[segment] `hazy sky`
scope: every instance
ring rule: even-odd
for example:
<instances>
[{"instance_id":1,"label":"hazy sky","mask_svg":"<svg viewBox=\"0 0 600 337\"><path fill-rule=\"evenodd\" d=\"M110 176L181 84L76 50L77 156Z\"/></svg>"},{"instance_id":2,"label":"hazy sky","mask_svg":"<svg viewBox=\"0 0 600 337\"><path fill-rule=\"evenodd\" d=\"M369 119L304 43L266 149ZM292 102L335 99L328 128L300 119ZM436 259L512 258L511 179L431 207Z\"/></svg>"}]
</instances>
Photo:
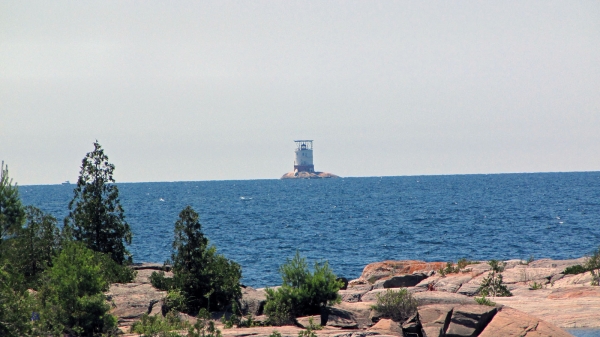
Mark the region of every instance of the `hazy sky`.
<instances>
[{"instance_id":1,"label":"hazy sky","mask_svg":"<svg viewBox=\"0 0 600 337\"><path fill-rule=\"evenodd\" d=\"M77 178L82 160L97 138L116 167L117 182L278 178L293 167L294 139L315 139L315 169L345 176L362 176L600 170L600 1L214 1L5 1L0 2L0 156L19 185L52 184Z\"/></svg>"}]
</instances>

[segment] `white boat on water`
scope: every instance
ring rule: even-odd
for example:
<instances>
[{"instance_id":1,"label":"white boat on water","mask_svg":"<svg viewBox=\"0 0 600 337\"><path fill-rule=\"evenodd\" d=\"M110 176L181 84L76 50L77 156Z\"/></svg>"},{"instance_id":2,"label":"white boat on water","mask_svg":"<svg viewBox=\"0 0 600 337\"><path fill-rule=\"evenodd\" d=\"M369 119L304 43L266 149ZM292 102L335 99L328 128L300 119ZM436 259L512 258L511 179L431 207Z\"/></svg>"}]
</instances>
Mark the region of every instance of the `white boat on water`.
<instances>
[{"instance_id":1,"label":"white boat on water","mask_svg":"<svg viewBox=\"0 0 600 337\"><path fill-rule=\"evenodd\" d=\"M63 182L62 185L70 185L71 184L70 181L66 180L68 181Z\"/></svg>"}]
</instances>

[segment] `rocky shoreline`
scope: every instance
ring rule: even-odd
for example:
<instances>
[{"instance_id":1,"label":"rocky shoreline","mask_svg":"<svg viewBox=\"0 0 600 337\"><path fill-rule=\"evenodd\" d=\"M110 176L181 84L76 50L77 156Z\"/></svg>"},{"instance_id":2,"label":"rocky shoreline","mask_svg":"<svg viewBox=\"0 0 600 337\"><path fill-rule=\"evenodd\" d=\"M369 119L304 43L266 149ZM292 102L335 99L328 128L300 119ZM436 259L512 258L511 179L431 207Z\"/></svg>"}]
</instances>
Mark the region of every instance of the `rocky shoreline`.
<instances>
[{"instance_id":1,"label":"rocky shoreline","mask_svg":"<svg viewBox=\"0 0 600 337\"><path fill-rule=\"evenodd\" d=\"M494 306L479 305L475 300L476 291L492 267L485 262L470 264L455 272L444 275L438 271L446 267L446 262L428 262L411 260L378 262L367 265L359 278L348 282L348 287L339 292L343 302L330 308L322 317L313 317L314 322L322 322L325 328L313 332L320 336L344 337L375 336L540 336L572 336L564 328L600 328L600 287L591 285L592 278L589 272L575 275L563 275L565 268L584 263L584 258L569 260L556 260L544 259L527 262L520 260L506 261L503 281L514 296L493 298ZM144 314L157 315L162 314L161 306L165 293L152 287L148 279L151 273L162 266L157 264L141 264L134 267L139 271L134 283L112 284L106 295L113 306L112 313L117 316L121 330L127 334L130 325ZM418 314L402 324L378 317L378 313L370 307L376 303L376 295L391 288L407 288L418 301ZM296 336L308 323L308 317L298 318L295 325L280 327L262 327L225 329L216 321L224 336L269 336L275 329L284 336ZM258 322L265 320L262 311L266 297L264 290L244 287L242 291L241 308L244 314L252 314ZM181 314L186 319L194 321L194 318Z\"/></svg>"}]
</instances>

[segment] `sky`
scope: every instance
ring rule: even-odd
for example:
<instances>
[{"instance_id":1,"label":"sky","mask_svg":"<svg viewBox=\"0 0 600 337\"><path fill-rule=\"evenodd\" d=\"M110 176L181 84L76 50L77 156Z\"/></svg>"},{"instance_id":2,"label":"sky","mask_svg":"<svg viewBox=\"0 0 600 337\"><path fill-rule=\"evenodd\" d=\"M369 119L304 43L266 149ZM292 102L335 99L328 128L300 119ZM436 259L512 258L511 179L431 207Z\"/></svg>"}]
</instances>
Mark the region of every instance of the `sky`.
<instances>
[{"instance_id":1,"label":"sky","mask_svg":"<svg viewBox=\"0 0 600 337\"><path fill-rule=\"evenodd\" d=\"M0 1L0 158L9 168L10 175L19 185L50 184L77 180L82 159L97 139L116 168L116 182L276 179L293 169L294 139L313 139L315 169L348 177L525 172L600 171L600 1L10 1Z\"/></svg>"}]
</instances>

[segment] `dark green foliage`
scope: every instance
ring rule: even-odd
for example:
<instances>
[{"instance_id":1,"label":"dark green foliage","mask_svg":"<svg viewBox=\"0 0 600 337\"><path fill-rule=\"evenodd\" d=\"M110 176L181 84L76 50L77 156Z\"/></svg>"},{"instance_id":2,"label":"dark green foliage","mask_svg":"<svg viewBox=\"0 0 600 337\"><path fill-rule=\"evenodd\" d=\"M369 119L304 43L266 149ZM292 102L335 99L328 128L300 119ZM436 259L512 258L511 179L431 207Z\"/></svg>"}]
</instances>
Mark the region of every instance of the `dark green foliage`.
<instances>
[{"instance_id":1,"label":"dark green foliage","mask_svg":"<svg viewBox=\"0 0 600 337\"><path fill-rule=\"evenodd\" d=\"M568 274L579 274L584 273L588 270L581 265L573 265L575 266L570 266L564 269L563 274L567 275Z\"/></svg>"},{"instance_id":2,"label":"dark green foliage","mask_svg":"<svg viewBox=\"0 0 600 337\"><path fill-rule=\"evenodd\" d=\"M160 290L166 291L172 289L174 285L173 283L173 279L165 277L165 275L164 271L155 272L157 271L153 272L149 278L152 285L154 287Z\"/></svg>"},{"instance_id":3,"label":"dark green foliage","mask_svg":"<svg viewBox=\"0 0 600 337\"><path fill-rule=\"evenodd\" d=\"M417 301L406 288L401 288L397 290L388 289L383 293L377 294L377 304L371 307L380 313L383 317L390 318L397 322L403 322L416 312L417 308Z\"/></svg>"},{"instance_id":4,"label":"dark green foliage","mask_svg":"<svg viewBox=\"0 0 600 337\"><path fill-rule=\"evenodd\" d=\"M172 330L186 330L191 327L188 322L182 320L175 312L172 311L167 313L164 318L158 315L150 316L147 314L142 315L139 321L134 322L130 329L130 333L137 333L147 337L164 336L180 336Z\"/></svg>"},{"instance_id":5,"label":"dark green foliage","mask_svg":"<svg viewBox=\"0 0 600 337\"><path fill-rule=\"evenodd\" d=\"M130 244L132 236L129 225L125 220L124 211L120 203L117 187L113 178L114 165L108 162L108 159L97 140L94 144L95 149L84 157L77 186L74 190L74 196L69 205L69 214L65 219L65 227L70 227L70 232L77 241L83 242L86 246L95 251L107 254L118 264L125 264L131 261L131 257L124 244Z\"/></svg>"},{"instance_id":6,"label":"dark green foliage","mask_svg":"<svg viewBox=\"0 0 600 337\"><path fill-rule=\"evenodd\" d=\"M533 290L538 290L543 288L543 285L540 283L538 283L534 281L531 285L530 283L530 288L528 289Z\"/></svg>"},{"instance_id":7,"label":"dark green foliage","mask_svg":"<svg viewBox=\"0 0 600 337\"><path fill-rule=\"evenodd\" d=\"M18 188L16 183L13 185L12 179L9 178L8 173L8 167L4 167L4 162L2 162L0 169L0 245L3 240L15 234L20 230L25 218L25 211L22 205L19 197Z\"/></svg>"},{"instance_id":8,"label":"dark green foliage","mask_svg":"<svg viewBox=\"0 0 600 337\"><path fill-rule=\"evenodd\" d=\"M44 308L42 314L42 320L44 324L44 329L57 333L65 332L76 335L89 336L101 333L107 333L113 331L116 326L116 318L108 313L110 306L106 303L104 294L102 292L107 290L109 284L105 278L102 271L103 266L98 261L96 254L78 242L71 242L66 245L61 252L53 261L53 266L45 272L46 281L41 292L41 298Z\"/></svg>"},{"instance_id":9,"label":"dark green foliage","mask_svg":"<svg viewBox=\"0 0 600 337\"><path fill-rule=\"evenodd\" d=\"M222 337L222 334L220 330L216 328L214 322L210 318L210 314L206 309L202 308L199 312L197 316L197 320L195 324L189 329L187 337Z\"/></svg>"},{"instance_id":10,"label":"dark green foliage","mask_svg":"<svg viewBox=\"0 0 600 337\"><path fill-rule=\"evenodd\" d=\"M227 259L223 255L217 254L215 246L209 246L208 239L202 234L198 214L189 206L180 212L179 218L175 224L172 259L173 287L179 289L187 300L186 306L191 313L202 308L221 310L230 303L241 296L241 291L239 282L241 278L241 267L236 263Z\"/></svg>"},{"instance_id":11,"label":"dark green foliage","mask_svg":"<svg viewBox=\"0 0 600 337\"><path fill-rule=\"evenodd\" d=\"M274 331L267 337L282 337L281 333L276 330L272 330Z\"/></svg>"},{"instance_id":12,"label":"dark green foliage","mask_svg":"<svg viewBox=\"0 0 600 337\"><path fill-rule=\"evenodd\" d=\"M32 326L30 322L32 314L35 310L35 301L23 286L24 279L17 273L7 271L8 267L5 265L0 265L0 336L7 337L13 337L26 336L30 334L32 330Z\"/></svg>"},{"instance_id":13,"label":"dark green foliage","mask_svg":"<svg viewBox=\"0 0 600 337\"><path fill-rule=\"evenodd\" d=\"M481 305L491 306L495 306L496 304L497 303L493 302L484 296L480 297L476 297L474 298L477 303Z\"/></svg>"},{"instance_id":14,"label":"dark green foliage","mask_svg":"<svg viewBox=\"0 0 600 337\"><path fill-rule=\"evenodd\" d=\"M26 206L26 223L23 229L20 230L15 240L17 248L15 252L15 261L19 266L20 272L24 275L27 285L32 288L37 288L37 282L42 272L52 266L52 260L59 249L59 230L57 226L57 221L52 215L47 214L32 206Z\"/></svg>"},{"instance_id":15,"label":"dark green foliage","mask_svg":"<svg viewBox=\"0 0 600 337\"><path fill-rule=\"evenodd\" d=\"M95 260L101 266L101 270L103 278L109 283L126 283L133 282L137 274L137 271L125 265L121 265L114 261L109 255L102 253L98 252L94 252Z\"/></svg>"},{"instance_id":16,"label":"dark green foliage","mask_svg":"<svg viewBox=\"0 0 600 337\"><path fill-rule=\"evenodd\" d=\"M599 248L594 251L593 251L592 255L587 258L584 267L587 270L591 272L592 278L591 285L598 286L600 282L600 246Z\"/></svg>"},{"instance_id":17,"label":"dark green foliage","mask_svg":"<svg viewBox=\"0 0 600 337\"><path fill-rule=\"evenodd\" d=\"M482 281L478 290L478 293L484 296L501 297L507 297L512 296L512 294L503 282L503 277L501 273L504 271L504 264L496 260L491 260L488 262L492 269L492 270Z\"/></svg>"},{"instance_id":18,"label":"dark green foliage","mask_svg":"<svg viewBox=\"0 0 600 337\"><path fill-rule=\"evenodd\" d=\"M340 298L337 292L343 286L343 282L339 280L330 268L327 262L321 264L315 263L312 273L309 269L305 258L302 258L297 251L295 257L286 261L279 269L283 281L282 285L279 289L275 290L267 288L267 301L265 305L265 314L269 316L270 324L279 325L290 322L293 317L305 315L319 314L326 305L339 302Z\"/></svg>"}]
</instances>

